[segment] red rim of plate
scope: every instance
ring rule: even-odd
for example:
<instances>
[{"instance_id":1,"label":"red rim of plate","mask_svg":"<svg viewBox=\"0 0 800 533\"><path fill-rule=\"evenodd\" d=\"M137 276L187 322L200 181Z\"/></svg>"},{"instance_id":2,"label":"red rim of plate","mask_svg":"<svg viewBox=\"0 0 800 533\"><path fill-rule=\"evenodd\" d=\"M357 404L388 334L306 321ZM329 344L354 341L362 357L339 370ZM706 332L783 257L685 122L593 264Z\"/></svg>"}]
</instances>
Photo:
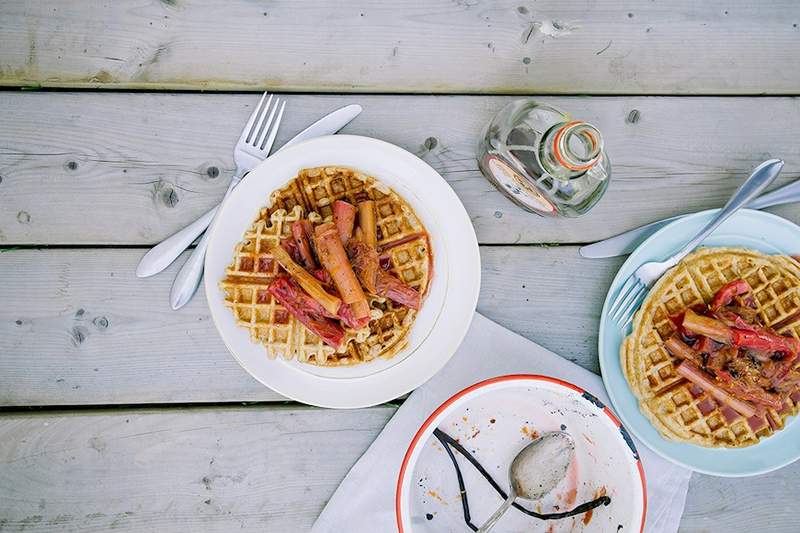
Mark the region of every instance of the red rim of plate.
<instances>
[{"instance_id":1,"label":"red rim of plate","mask_svg":"<svg viewBox=\"0 0 800 533\"><path fill-rule=\"evenodd\" d=\"M472 385L455 394L439 406L425 421L414 436L405 453L398 476L395 495L395 509L397 526L400 533L406 533L402 522L401 507L402 483L413 451L426 431L437 417L460 398L474 391L492 384L509 381L524 380L544 381L565 387L582 395L592 395L583 389L573 384L560 379L542 375L530 374L512 374L487 379ZM643 506L640 529L640 533L644 531L647 507L647 492L645 475L641 459L637 457L636 464L640 477L642 489ZM622 428L621 422L607 406L603 405L602 410L618 428Z\"/></svg>"}]
</instances>

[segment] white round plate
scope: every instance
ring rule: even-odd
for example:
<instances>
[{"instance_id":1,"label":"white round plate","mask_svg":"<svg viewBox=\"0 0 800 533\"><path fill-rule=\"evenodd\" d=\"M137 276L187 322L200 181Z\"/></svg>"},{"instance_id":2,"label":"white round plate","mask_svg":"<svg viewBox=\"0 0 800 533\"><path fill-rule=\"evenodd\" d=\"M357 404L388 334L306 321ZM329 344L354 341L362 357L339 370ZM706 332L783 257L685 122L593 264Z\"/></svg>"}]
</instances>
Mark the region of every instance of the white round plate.
<instances>
[{"instance_id":1,"label":"white round plate","mask_svg":"<svg viewBox=\"0 0 800 533\"><path fill-rule=\"evenodd\" d=\"M507 375L480 382L456 394L433 412L414 437L404 457L398 478L395 501L398 529L400 533L460 533L469 531L462 507L463 499L452 462L433 432L437 428L454 438L471 453L499 485L507 490L509 465L517 453L537 435L551 431L566 431L575 439L575 455L565 479L535 506L522 501L523 506L541 513L564 512L598 497L602 488L612 501L607 505L595 508L592 513L554 520L540 520L511 508L498 524L496 531L523 532L623 531L636 533L643 530L646 511L646 487L643 468L634 445L624 428L608 408L581 388L558 379L539 375ZM479 528L500 505L503 499L460 453L454 451L463 476L472 524Z\"/></svg>"},{"instance_id":2,"label":"white round plate","mask_svg":"<svg viewBox=\"0 0 800 533\"><path fill-rule=\"evenodd\" d=\"M275 391L297 401L317 406L339 408L357 408L375 405L394 399L420 386L444 366L460 344L469 326L476 306L480 285L480 259L477 241L470 219L460 201L445 180L423 160L396 146L373 138L345 135L335 135L309 140L280 151L263 162L236 188L221 208L211 231L205 263L205 289L212 318L229 351L252 376ZM273 191L282 187L302 169L320 166L339 166L352 168L372 176L393 189L413 207L429 233L433 258L433 274L430 289L410 333L408 347L389 360L378 360L350 367L319 367L294 361L269 360L263 346L251 342L248 331L236 325L232 312L224 306L223 294L218 285L232 259L234 249Z\"/></svg>"}]
</instances>

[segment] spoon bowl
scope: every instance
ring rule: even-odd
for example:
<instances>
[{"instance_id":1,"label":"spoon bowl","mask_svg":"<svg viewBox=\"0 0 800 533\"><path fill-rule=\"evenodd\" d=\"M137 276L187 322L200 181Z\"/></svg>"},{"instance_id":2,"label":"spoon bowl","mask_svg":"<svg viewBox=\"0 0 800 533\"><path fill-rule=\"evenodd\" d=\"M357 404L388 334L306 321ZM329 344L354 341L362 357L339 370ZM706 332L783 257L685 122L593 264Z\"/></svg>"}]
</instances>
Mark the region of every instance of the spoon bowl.
<instances>
[{"instance_id":1,"label":"spoon bowl","mask_svg":"<svg viewBox=\"0 0 800 533\"><path fill-rule=\"evenodd\" d=\"M541 499L554 489L565 477L574 455L575 444L571 435L562 431L545 433L531 442L516 455L509 468L509 475L510 487L508 497L501 507L490 517L477 532L484 533L489 531L511 506L516 499L520 498L533 501Z\"/></svg>"}]
</instances>

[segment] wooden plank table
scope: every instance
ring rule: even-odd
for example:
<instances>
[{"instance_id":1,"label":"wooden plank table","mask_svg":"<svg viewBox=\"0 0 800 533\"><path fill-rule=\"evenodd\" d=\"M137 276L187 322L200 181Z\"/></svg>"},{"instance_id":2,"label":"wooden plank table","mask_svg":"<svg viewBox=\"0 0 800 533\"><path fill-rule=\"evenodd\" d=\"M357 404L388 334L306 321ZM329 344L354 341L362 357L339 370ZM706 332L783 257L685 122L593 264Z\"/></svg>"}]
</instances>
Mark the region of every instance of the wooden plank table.
<instances>
[{"instance_id":1,"label":"wooden plank table","mask_svg":"<svg viewBox=\"0 0 800 533\"><path fill-rule=\"evenodd\" d=\"M188 306L174 313L166 300L177 265L152 279L138 280L132 271L146 249L199 216L221 198L233 167L231 148L261 89L284 93L289 105L278 141L285 140L323 114L345 103L360 102L365 112L344 131L385 139L418 154L443 175L466 205L481 243L483 278L479 312L597 373L596 337L601 301L621 259L588 261L578 257L577 246L664 216L720 205L753 166L769 156L787 160L781 183L800 177L800 102L792 96L800 93L800 9L795 2L667 2L423 0L393 4L360 0L256 3L171 0L91 4L68 0L59 3L0 1L0 143L0 369L0 531L307 531L345 474L395 411L395 404L354 411L326 411L291 403L257 383L231 359L210 322L202 290ZM589 215L575 220L545 220L516 209L479 174L473 153L478 132L494 113L517 94L533 94L596 124L604 134L615 173L606 197ZM797 527L786 499L800 468L796 465L743 481L694 475L680 529L687 531L795 531ZM796 204L771 210L800 223Z\"/></svg>"}]
</instances>

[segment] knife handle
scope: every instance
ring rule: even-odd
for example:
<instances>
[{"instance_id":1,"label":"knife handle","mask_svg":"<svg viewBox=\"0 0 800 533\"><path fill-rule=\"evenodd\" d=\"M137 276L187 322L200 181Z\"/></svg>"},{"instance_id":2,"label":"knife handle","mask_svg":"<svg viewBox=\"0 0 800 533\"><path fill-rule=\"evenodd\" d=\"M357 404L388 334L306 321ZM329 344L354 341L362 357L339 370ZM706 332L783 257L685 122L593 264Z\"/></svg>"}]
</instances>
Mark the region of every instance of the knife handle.
<instances>
[{"instance_id":1,"label":"knife handle","mask_svg":"<svg viewBox=\"0 0 800 533\"><path fill-rule=\"evenodd\" d=\"M205 231L210 224L219 208L219 204L208 211L192 223L164 240L147 252L142 258L136 269L136 276L142 278L152 276L164 270Z\"/></svg>"},{"instance_id":2,"label":"knife handle","mask_svg":"<svg viewBox=\"0 0 800 533\"><path fill-rule=\"evenodd\" d=\"M789 203L800 202L800 179L762 195L749 203L747 207L753 209L762 209L773 206Z\"/></svg>"}]
</instances>

